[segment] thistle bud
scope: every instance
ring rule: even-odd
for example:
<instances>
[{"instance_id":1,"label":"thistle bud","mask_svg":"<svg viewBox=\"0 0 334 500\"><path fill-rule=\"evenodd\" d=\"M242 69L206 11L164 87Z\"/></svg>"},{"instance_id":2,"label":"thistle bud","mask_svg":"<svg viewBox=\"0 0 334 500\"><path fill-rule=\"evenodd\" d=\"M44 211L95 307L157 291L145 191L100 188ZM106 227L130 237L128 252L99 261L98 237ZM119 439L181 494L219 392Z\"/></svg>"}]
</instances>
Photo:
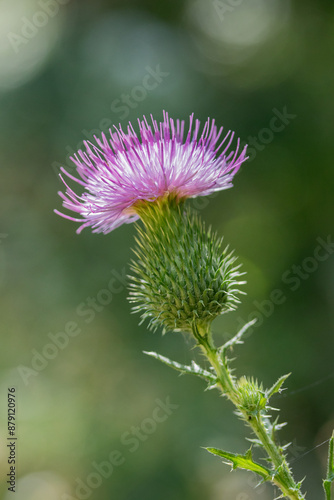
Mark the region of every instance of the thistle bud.
<instances>
[{"instance_id":1,"label":"thistle bud","mask_svg":"<svg viewBox=\"0 0 334 500\"><path fill-rule=\"evenodd\" d=\"M235 265L236 258L226 248L222 251L222 239L210 230L206 230L199 217L188 209L184 210L182 201L170 197L136 206L136 210L144 224L144 228L137 225L138 235L136 239L137 246L135 252L137 260L132 262L131 268L134 273L130 294L130 301L136 304L133 310L141 313L142 321L149 318L149 327L154 330L160 325L164 331L191 331L195 320L198 329L206 331L213 319L221 314L234 309L239 301L237 295L239 291L236 287L243 282L238 281L241 275Z\"/></svg>"},{"instance_id":2,"label":"thistle bud","mask_svg":"<svg viewBox=\"0 0 334 500\"><path fill-rule=\"evenodd\" d=\"M239 408L247 413L249 420L254 416L258 416L260 412L266 408L267 398L262 386L258 384L256 380L245 377L241 377L238 382L237 387L239 402Z\"/></svg>"}]
</instances>

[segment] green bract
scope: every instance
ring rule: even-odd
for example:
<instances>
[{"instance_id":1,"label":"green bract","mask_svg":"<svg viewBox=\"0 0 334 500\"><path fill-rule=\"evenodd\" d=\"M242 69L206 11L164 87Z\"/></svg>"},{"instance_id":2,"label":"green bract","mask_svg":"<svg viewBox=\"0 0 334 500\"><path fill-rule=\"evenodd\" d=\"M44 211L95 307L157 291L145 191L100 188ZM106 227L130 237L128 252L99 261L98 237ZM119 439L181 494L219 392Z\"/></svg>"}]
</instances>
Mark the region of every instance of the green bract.
<instances>
[{"instance_id":1,"label":"green bract","mask_svg":"<svg viewBox=\"0 0 334 500\"><path fill-rule=\"evenodd\" d=\"M237 286L243 282L239 281L241 274L235 264L236 259L227 248L222 249L222 239L210 230L206 230L199 217L188 208L184 208L184 202L170 196L150 203L146 202L135 207L145 227L137 225L138 235L136 239L137 246L135 250L137 261L132 261L133 280L130 293L130 301L137 304L133 310L141 312L142 320L149 319L151 330L161 326L164 330L181 331L191 331L195 321L199 330L206 330L213 319L224 312L234 309L239 301L237 296L239 292Z\"/></svg>"}]
</instances>

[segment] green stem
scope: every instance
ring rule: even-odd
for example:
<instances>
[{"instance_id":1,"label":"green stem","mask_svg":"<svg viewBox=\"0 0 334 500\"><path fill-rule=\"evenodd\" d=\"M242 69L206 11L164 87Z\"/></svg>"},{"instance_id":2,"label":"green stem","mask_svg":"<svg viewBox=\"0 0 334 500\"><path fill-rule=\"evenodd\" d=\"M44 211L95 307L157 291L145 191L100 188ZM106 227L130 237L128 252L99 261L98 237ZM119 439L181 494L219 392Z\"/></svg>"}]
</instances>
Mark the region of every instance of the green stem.
<instances>
[{"instance_id":1,"label":"green stem","mask_svg":"<svg viewBox=\"0 0 334 500\"><path fill-rule=\"evenodd\" d=\"M246 423L250 427L262 444L272 462L275 473L272 482L276 484L287 498L291 500L304 500L305 498L299 489L293 478L286 460L278 447L273 440L270 432L265 426L261 415L253 416L248 414L244 409L240 408L238 390L232 376L224 359L220 359L217 350L214 346L212 341L211 334L208 330L204 331L200 331L196 325L194 325L193 331L199 345L216 372L219 388L238 409Z\"/></svg>"},{"instance_id":2,"label":"green stem","mask_svg":"<svg viewBox=\"0 0 334 500\"><path fill-rule=\"evenodd\" d=\"M246 421L263 445L274 466L277 471L277 473L273 479L273 482L279 487L286 497L295 500L300 500L305 498L303 494L299 490L288 467L286 460L271 437L264 425L261 416L251 421Z\"/></svg>"},{"instance_id":3,"label":"green stem","mask_svg":"<svg viewBox=\"0 0 334 500\"><path fill-rule=\"evenodd\" d=\"M325 491L326 500L331 500L332 498L332 484L334 480L334 430L332 436L329 441L328 457L328 461L327 474L326 478L323 482L323 486Z\"/></svg>"}]
</instances>

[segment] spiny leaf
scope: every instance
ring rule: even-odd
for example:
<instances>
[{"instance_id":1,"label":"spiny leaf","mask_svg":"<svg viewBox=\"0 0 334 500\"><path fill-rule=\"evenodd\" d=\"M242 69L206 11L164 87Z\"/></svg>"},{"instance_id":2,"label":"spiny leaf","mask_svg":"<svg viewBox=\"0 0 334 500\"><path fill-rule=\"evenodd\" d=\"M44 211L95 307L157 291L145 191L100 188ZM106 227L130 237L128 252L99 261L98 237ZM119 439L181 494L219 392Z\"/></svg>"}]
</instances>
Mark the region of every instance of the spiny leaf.
<instances>
[{"instance_id":1,"label":"spiny leaf","mask_svg":"<svg viewBox=\"0 0 334 500\"><path fill-rule=\"evenodd\" d=\"M328 460L327 475L325 480L323 480L323 487L325 491L326 496L326 500L330 500L332 499L331 492L331 487L332 483L334 480L334 431L329 442Z\"/></svg>"},{"instance_id":2,"label":"spiny leaf","mask_svg":"<svg viewBox=\"0 0 334 500\"><path fill-rule=\"evenodd\" d=\"M268 399L278 392L281 392L281 387L285 381L290 375L291 373L284 375L278 379L276 383L269 389L266 391L266 395L267 399Z\"/></svg>"},{"instance_id":3,"label":"spiny leaf","mask_svg":"<svg viewBox=\"0 0 334 500\"><path fill-rule=\"evenodd\" d=\"M261 447L263 447L263 444L259 439L255 438L247 438L246 436L246 440L250 442L256 446Z\"/></svg>"},{"instance_id":4,"label":"spiny leaf","mask_svg":"<svg viewBox=\"0 0 334 500\"><path fill-rule=\"evenodd\" d=\"M276 439L276 435L275 437L276 432L280 430L285 426L288 424L286 422L278 423L279 419L279 416L277 416L275 420L271 425L271 436L273 441L277 440Z\"/></svg>"},{"instance_id":5,"label":"spiny leaf","mask_svg":"<svg viewBox=\"0 0 334 500\"><path fill-rule=\"evenodd\" d=\"M301 490L302 485L303 483L306 478L306 475L304 478L297 483L297 489L300 490Z\"/></svg>"},{"instance_id":6,"label":"spiny leaf","mask_svg":"<svg viewBox=\"0 0 334 500\"><path fill-rule=\"evenodd\" d=\"M192 361L191 365L184 365L175 361L171 360L166 357L154 352L150 352L142 351L146 354L181 372L182 373L186 373L196 375L206 380L211 384L216 384L217 380L215 376L206 370L202 368L196 363Z\"/></svg>"},{"instance_id":7,"label":"spiny leaf","mask_svg":"<svg viewBox=\"0 0 334 500\"><path fill-rule=\"evenodd\" d=\"M280 448L282 451L283 452L287 450L292 444L292 442L288 442L287 444L280 446Z\"/></svg>"},{"instance_id":8,"label":"spiny leaf","mask_svg":"<svg viewBox=\"0 0 334 500\"><path fill-rule=\"evenodd\" d=\"M206 448L209 452L215 455L225 458L228 462L223 463L232 464L233 469L239 468L247 470L254 472L258 474L265 480L271 480L271 474L269 470L263 466L253 461L251 448L243 455L230 453L219 449L213 448Z\"/></svg>"},{"instance_id":9,"label":"spiny leaf","mask_svg":"<svg viewBox=\"0 0 334 500\"><path fill-rule=\"evenodd\" d=\"M220 353L224 358L227 349L232 347L237 344L243 344L242 337L249 328L256 323L256 319L253 320L245 324L235 336L224 344L220 349Z\"/></svg>"}]
</instances>

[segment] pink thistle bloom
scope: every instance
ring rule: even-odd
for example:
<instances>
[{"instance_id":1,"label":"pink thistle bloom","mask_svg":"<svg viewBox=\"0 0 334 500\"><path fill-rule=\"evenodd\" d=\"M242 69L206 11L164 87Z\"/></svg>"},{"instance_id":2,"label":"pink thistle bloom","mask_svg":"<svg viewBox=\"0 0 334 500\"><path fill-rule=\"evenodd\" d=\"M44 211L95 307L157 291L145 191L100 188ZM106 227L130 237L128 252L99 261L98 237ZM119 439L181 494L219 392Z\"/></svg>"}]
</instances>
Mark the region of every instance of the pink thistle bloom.
<instances>
[{"instance_id":1,"label":"pink thistle bloom","mask_svg":"<svg viewBox=\"0 0 334 500\"><path fill-rule=\"evenodd\" d=\"M65 194L58 192L63 200L63 207L79 214L81 218L72 217L55 210L56 213L70 220L82 223L76 233L80 233L84 227L92 226L93 232L106 234L124 223L131 223L139 218L135 206L143 201L151 202L169 196L181 200L191 197L204 196L214 192L232 187L233 177L246 159L246 145L238 157L240 141L238 138L235 151L227 152L233 140L234 132L229 131L223 140L219 142L223 128L217 129L214 120L208 119L199 137L200 122L191 115L188 133L184 141L184 121L169 119L168 113L164 113L164 121L158 124L151 115L152 125L143 116L143 121L138 120L140 133L140 140L130 122L125 133L120 126L114 132L110 131L110 139L103 134L101 140L94 136L97 145L84 141L86 151L80 151L71 159L75 164L79 178L74 177L63 168L60 169L67 177L81 185L85 189L81 195L76 194L67 184L62 176L60 176L67 189Z\"/></svg>"}]
</instances>

